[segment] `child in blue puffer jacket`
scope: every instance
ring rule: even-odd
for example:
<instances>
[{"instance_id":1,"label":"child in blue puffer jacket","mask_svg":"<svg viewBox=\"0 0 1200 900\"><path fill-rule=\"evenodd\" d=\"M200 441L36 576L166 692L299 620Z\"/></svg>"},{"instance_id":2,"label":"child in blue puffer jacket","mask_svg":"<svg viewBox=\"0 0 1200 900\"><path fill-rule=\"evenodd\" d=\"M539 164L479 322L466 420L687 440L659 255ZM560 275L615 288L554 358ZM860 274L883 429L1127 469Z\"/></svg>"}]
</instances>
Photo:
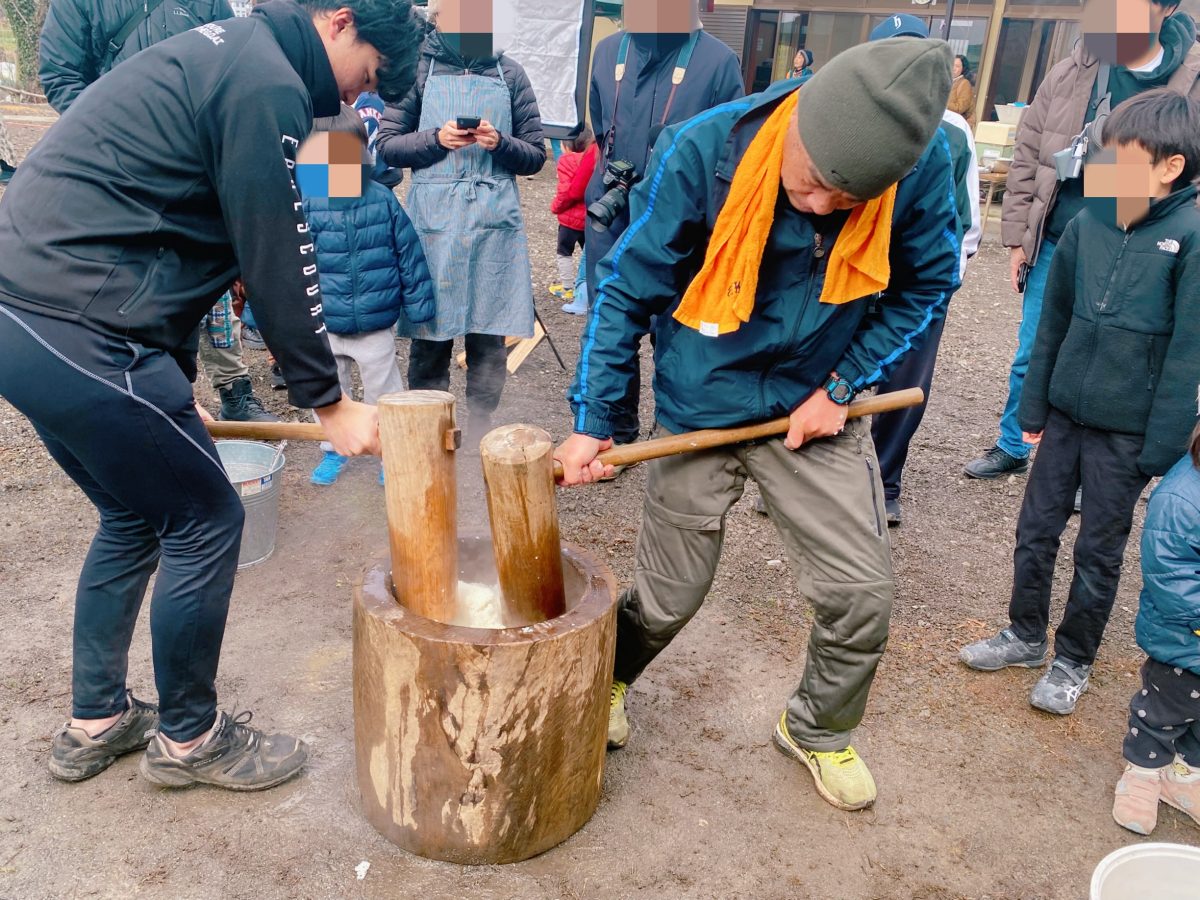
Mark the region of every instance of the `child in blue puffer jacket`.
<instances>
[{"instance_id":1,"label":"child in blue puffer jacket","mask_svg":"<svg viewBox=\"0 0 1200 900\"><path fill-rule=\"evenodd\" d=\"M1159 800L1177 808L1200 825L1200 425L1192 434L1190 453L1167 474L1150 499L1141 546L1144 584L1136 624L1136 640L1149 657L1142 668L1142 685L1133 698L1122 752L1128 766L1117 786L1113 814L1119 825L1146 836L1155 828Z\"/></svg>"},{"instance_id":2,"label":"child in blue puffer jacket","mask_svg":"<svg viewBox=\"0 0 1200 900\"><path fill-rule=\"evenodd\" d=\"M409 218L390 189L372 180L370 157L366 154L367 134L359 114L345 105L340 116L314 120L314 133L331 132L328 154L331 163L340 163L332 133L345 132L355 135L362 144L361 196L322 196L318 194L354 193L341 183L334 164L327 171L328 190L305 189L303 149L296 177L305 196L303 207L315 245L324 314L330 345L337 362L342 390L353 396L352 365L357 364L363 387L363 402L374 405L381 395L405 389L396 359L395 326L402 318L413 324L431 320L435 309L432 281L422 247ZM334 484L348 460L323 444L325 455L310 477L314 485Z\"/></svg>"}]
</instances>

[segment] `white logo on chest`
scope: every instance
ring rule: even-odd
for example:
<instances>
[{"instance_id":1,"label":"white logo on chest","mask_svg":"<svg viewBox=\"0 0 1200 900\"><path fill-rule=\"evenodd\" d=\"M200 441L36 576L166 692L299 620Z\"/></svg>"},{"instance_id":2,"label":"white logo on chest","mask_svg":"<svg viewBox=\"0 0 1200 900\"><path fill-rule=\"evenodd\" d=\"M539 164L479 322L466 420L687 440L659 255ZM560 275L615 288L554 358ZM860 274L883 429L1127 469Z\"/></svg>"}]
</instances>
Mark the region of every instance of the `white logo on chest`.
<instances>
[{"instance_id":1,"label":"white logo on chest","mask_svg":"<svg viewBox=\"0 0 1200 900\"><path fill-rule=\"evenodd\" d=\"M1158 249L1166 253L1177 256L1181 249L1179 242L1173 239L1166 239L1161 241L1157 245Z\"/></svg>"}]
</instances>

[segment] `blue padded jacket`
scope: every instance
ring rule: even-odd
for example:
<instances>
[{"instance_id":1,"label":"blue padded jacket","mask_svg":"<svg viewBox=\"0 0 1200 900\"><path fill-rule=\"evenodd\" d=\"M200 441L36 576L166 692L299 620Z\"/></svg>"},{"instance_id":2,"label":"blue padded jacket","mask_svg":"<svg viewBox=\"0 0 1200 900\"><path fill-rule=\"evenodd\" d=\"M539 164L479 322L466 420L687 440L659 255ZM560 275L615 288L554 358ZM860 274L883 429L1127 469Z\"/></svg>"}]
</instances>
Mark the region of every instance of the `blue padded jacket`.
<instances>
[{"instance_id":1,"label":"blue padded jacket","mask_svg":"<svg viewBox=\"0 0 1200 900\"><path fill-rule=\"evenodd\" d=\"M391 190L375 182L367 182L362 198L308 198L303 207L315 242L325 320L330 334L359 334L393 328L403 314L412 324L430 320L434 312L433 286L425 255L413 225Z\"/></svg>"},{"instance_id":2,"label":"blue padded jacket","mask_svg":"<svg viewBox=\"0 0 1200 900\"><path fill-rule=\"evenodd\" d=\"M1151 496L1141 544L1143 584L1136 624L1136 641L1153 660L1200 674L1200 509L1200 473L1189 456L1175 464Z\"/></svg>"}]
</instances>

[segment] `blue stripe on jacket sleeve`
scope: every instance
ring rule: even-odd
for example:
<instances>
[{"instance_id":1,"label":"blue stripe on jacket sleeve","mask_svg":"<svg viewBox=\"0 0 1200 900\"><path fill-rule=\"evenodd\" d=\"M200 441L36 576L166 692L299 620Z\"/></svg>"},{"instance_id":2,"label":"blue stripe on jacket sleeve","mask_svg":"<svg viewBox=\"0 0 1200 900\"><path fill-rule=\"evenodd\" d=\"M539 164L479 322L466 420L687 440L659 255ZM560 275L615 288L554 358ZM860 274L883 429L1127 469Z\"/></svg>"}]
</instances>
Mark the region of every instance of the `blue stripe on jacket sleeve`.
<instances>
[{"instance_id":1,"label":"blue stripe on jacket sleeve","mask_svg":"<svg viewBox=\"0 0 1200 900\"><path fill-rule=\"evenodd\" d=\"M883 379L885 369L912 349L914 340L924 333L934 321L935 311L949 300L947 292L941 292L935 301L926 307L924 316L917 327L904 335L902 343L877 364L877 368L870 374L855 380L852 386L857 391L873 385ZM943 129L939 127L937 134L939 145L946 155L949 174L949 190L946 198L950 209L956 212L957 208L953 163L948 140ZM941 238L947 241L954 254L956 288L959 284L958 261L961 257L961 241L950 229L943 229Z\"/></svg>"},{"instance_id":2,"label":"blue stripe on jacket sleeve","mask_svg":"<svg viewBox=\"0 0 1200 900\"><path fill-rule=\"evenodd\" d=\"M646 209L640 217L627 228L612 255L612 273L598 285L597 295L588 322L585 342L581 356L578 389L572 399L578 407L574 430L583 431L588 410L585 398L588 390L588 379L591 372L590 356L595 346L601 308L608 297L605 288L620 276L620 260L634 238L648 223L653 213L659 190L667 164L676 151L680 137L695 127L718 115L734 110L746 111L754 103L740 100L718 106L689 120L679 127L663 154L651 183L650 191Z\"/></svg>"}]
</instances>

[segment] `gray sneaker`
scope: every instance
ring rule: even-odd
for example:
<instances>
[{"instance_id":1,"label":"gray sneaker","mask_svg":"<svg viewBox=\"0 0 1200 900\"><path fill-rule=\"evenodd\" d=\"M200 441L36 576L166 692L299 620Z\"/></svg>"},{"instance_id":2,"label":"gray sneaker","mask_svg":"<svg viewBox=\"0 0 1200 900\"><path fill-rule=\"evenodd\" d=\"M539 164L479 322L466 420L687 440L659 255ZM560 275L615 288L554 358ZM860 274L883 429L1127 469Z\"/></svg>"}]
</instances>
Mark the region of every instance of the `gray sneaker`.
<instances>
[{"instance_id":1,"label":"gray sneaker","mask_svg":"<svg viewBox=\"0 0 1200 900\"><path fill-rule=\"evenodd\" d=\"M127 693L128 709L116 723L96 737L91 737L81 728L71 727L69 722L53 737L48 765L50 773L57 779L69 782L81 781L99 774L113 764L118 757L145 748L157 730L159 718L157 706L134 699L131 693Z\"/></svg>"},{"instance_id":2,"label":"gray sneaker","mask_svg":"<svg viewBox=\"0 0 1200 900\"><path fill-rule=\"evenodd\" d=\"M1036 643L1028 643L1017 637L1010 628L1005 628L993 637L973 643L961 649L959 657L964 664L973 669L986 672L995 671L1012 666L1033 668L1045 665L1047 653L1047 640Z\"/></svg>"},{"instance_id":3,"label":"gray sneaker","mask_svg":"<svg viewBox=\"0 0 1200 900\"><path fill-rule=\"evenodd\" d=\"M147 748L140 765L141 775L152 783L167 787L182 787L197 783L213 785L236 791L257 791L276 786L297 774L307 761L308 747L303 741L287 735L277 734L267 735L248 726L253 714L246 710L234 717L220 711L210 736L186 756L176 757L169 753L159 734Z\"/></svg>"},{"instance_id":4,"label":"gray sneaker","mask_svg":"<svg viewBox=\"0 0 1200 900\"><path fill-rule=\"evenodd\" d=\"M1060 658L1056 658L1049 669L1035 685L1030 696L1030 702L1033 707L1057 715L1068 715L1074 712L1079 697L1087 690L1091 665L1077 665Z\"/></svg>"}]
</instances>

